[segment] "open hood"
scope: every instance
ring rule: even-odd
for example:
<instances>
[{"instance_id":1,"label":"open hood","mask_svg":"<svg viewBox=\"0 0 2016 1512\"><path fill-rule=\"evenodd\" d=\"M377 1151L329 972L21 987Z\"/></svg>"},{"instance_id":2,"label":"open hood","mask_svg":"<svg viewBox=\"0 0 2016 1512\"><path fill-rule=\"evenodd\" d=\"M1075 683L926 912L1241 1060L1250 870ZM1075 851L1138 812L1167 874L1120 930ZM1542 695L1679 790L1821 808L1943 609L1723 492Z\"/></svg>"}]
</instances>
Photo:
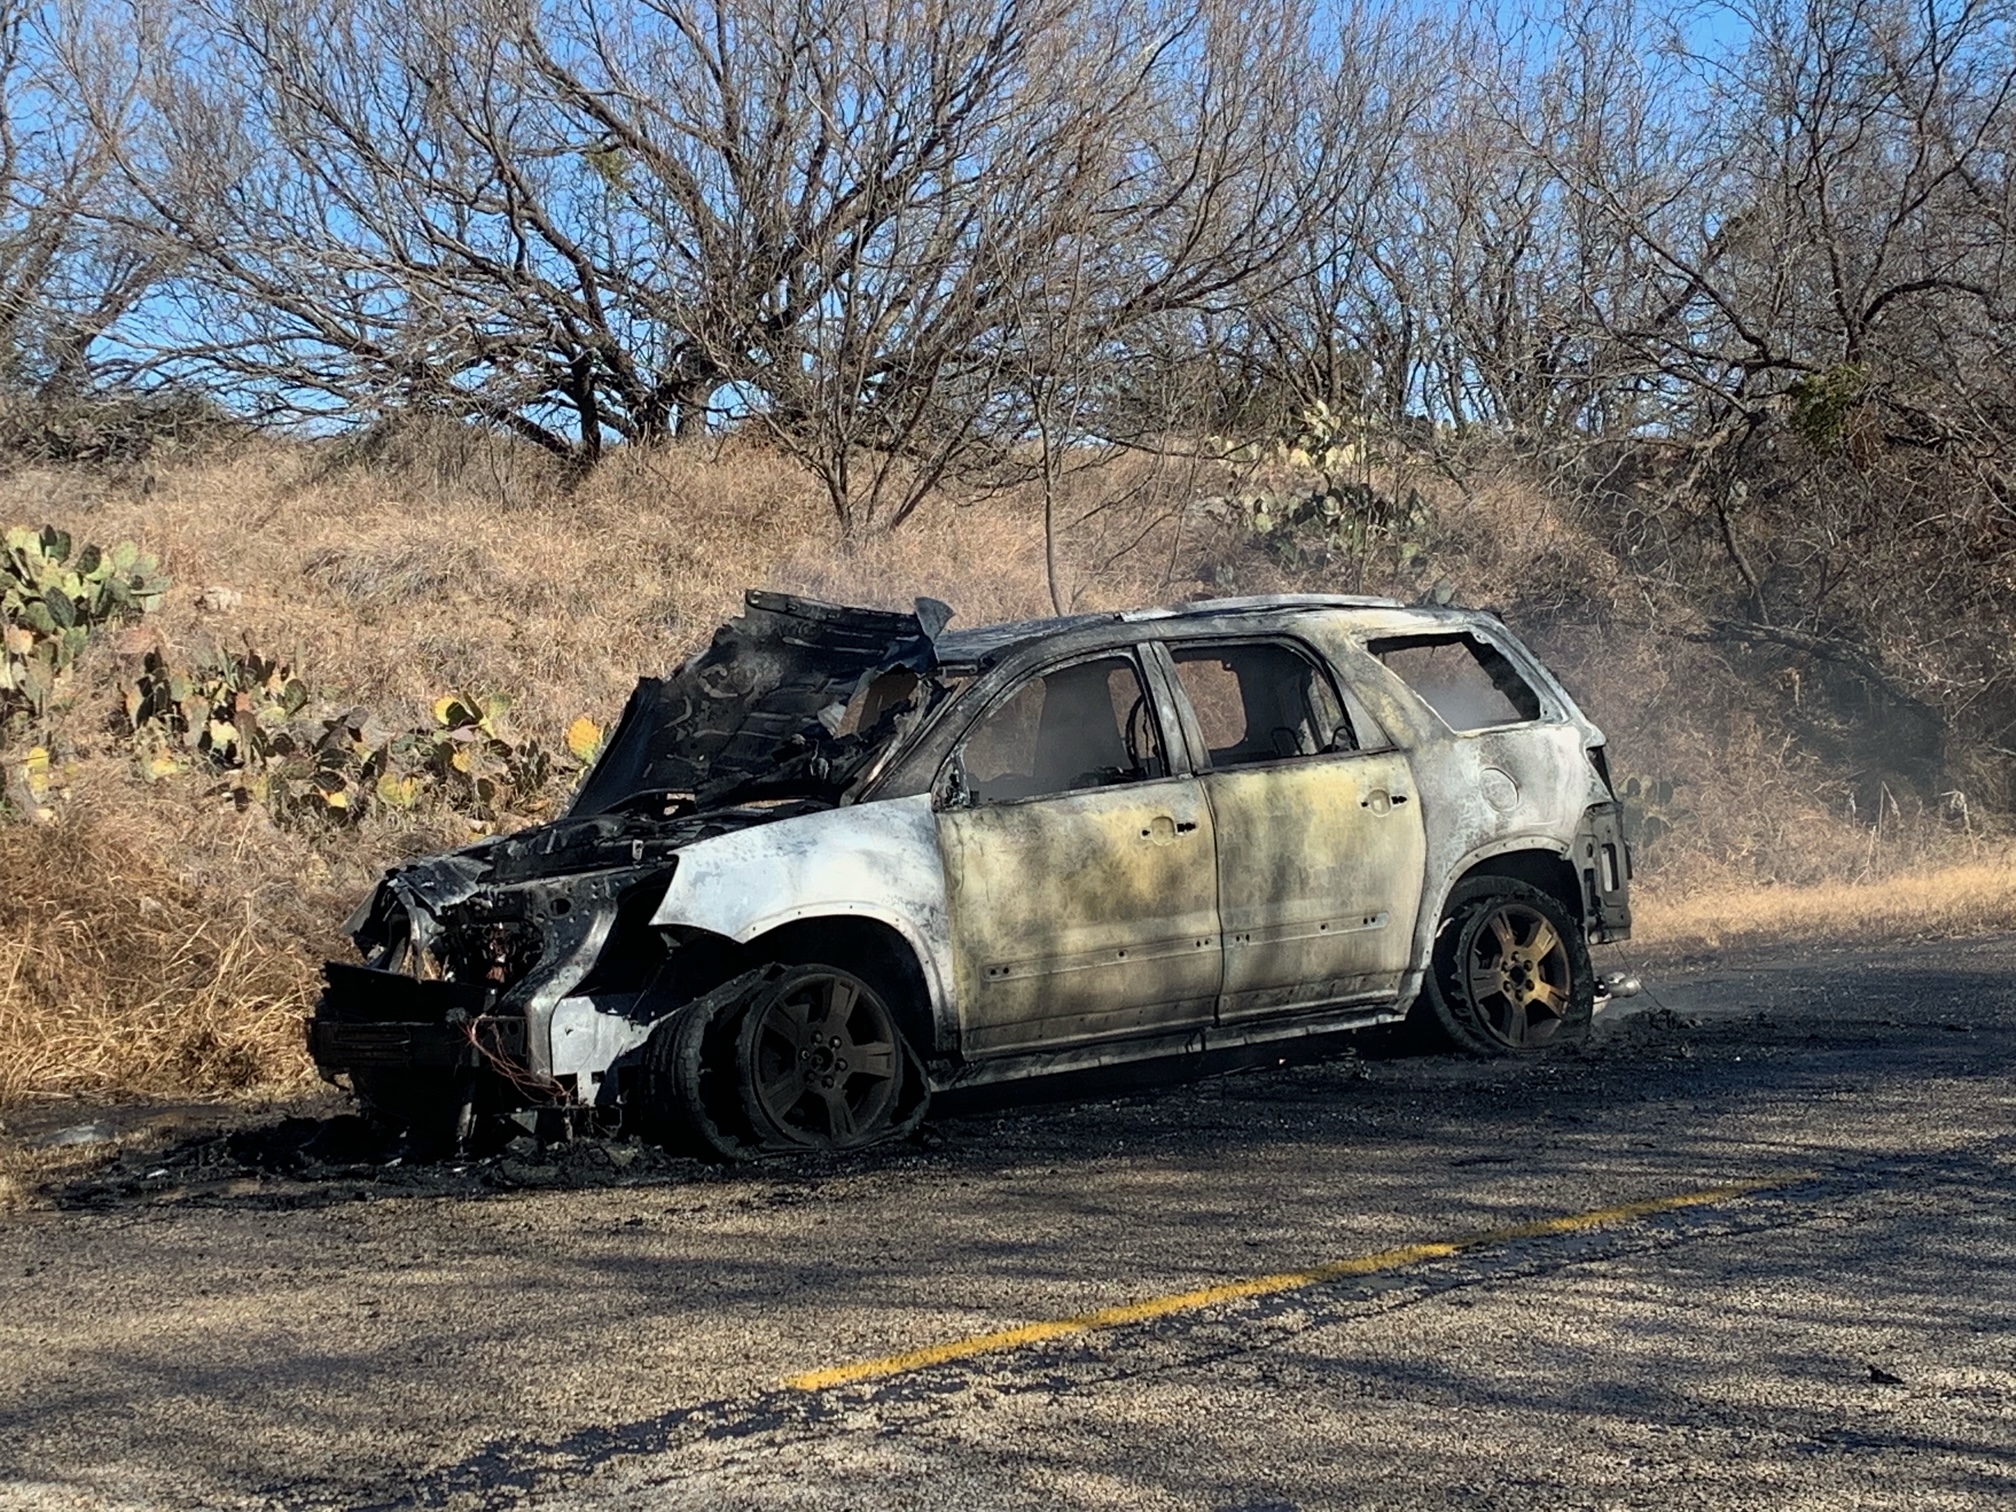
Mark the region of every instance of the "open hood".
<instances>
[{"instance_id":1,"label":"open hood","mask_svg":"<svg viewBox=\"0 0 2016 1512\"><path fill-rule=\"evenodd\" d=\"M786 595L750 591L744 614L719 629L710 646L669 678L640 680L609 743L574 798L570 818L607 813L650 801L704 809L733 797L800 796L839 801L918 720L938 696L935 642L953 612L937 600L919 599L912 614L836 606Z\"/></svg>"}]
</instances>

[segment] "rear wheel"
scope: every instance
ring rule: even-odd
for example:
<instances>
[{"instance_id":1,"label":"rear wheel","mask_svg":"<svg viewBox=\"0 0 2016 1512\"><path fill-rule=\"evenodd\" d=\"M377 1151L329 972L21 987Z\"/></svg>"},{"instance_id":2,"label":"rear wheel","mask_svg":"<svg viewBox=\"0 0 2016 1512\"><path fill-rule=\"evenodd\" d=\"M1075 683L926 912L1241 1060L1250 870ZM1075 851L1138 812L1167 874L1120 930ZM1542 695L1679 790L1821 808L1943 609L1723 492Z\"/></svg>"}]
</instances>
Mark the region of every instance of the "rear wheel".
<instances>
[{"instance_id":1,"label":"rear wheel","mask_svg":"<svg viewBox=\"0 0 2016 1512\"><path fill-rule=\"evenodd\" d=\"M1437 938L1426 998L1437 1026L1458 1048L1486 1056L1534 1056L1580 1044L1586 1039L1594 1003L1594 972L1583 930L1558 900L1531 885L1506 877L1483 876L1460 883L1451 895Z\"/></svg>"}]
</instances>

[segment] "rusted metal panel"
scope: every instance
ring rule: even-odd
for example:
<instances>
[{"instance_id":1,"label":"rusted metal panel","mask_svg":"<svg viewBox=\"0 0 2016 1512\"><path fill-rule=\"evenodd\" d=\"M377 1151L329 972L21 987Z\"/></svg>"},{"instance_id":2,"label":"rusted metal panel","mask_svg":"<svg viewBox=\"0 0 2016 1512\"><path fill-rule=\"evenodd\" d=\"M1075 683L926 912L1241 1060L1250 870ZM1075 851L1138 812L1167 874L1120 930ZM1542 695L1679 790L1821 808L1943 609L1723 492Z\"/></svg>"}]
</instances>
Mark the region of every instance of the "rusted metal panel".
<instances>
[{"instance_id":1,"label":"rusted metal panel","mask_svg":"<svg viewBox=\"0 0 2016 1512\"><path fill-rule=\"evenodd\" d=\"M945 812L938 817L950 911L953 970L966 1054L988 1055L1210 1021L1219 989L1220 963L1211 817L1196 779L1176 778Z\"/></svg>"},{"instance_id":2,"label":"rusted metal panel","mask_svg":"<svg viewBox=\"0 0 2016 1512\"><path fill-rule=\"evenodd\" d=\"M1217 869L1226 968L1218 1017L1224 1023L1289 1008L1335 1003L1370 995L1394 996L1410 962L1426 849L1421 807L1406 756L1399 752L1322 756L1215 774L1204 779L1217 829Z\"/></svg>"}]
</instances>

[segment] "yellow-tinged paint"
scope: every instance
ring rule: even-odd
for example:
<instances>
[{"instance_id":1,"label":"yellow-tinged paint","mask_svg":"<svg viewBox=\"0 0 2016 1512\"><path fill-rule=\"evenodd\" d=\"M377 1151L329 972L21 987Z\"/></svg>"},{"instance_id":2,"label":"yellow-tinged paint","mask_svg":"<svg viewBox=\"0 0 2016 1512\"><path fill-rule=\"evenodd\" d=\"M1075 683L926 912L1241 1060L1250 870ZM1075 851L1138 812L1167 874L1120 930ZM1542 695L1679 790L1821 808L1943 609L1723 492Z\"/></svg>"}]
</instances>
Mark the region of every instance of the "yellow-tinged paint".
<instances>
[{"instance_id":1,"label":"yellow-tinged paint","mask_svg":"<svg viewBox=\"0 0 2016 1512\"><path fill-rule=\"evenodd\" d=\"M800 1390L815 1391L882 1378L990 1353L997 1353L1076 1334L1129 1325L1346 1278L1389 1271L1482 1248L1524 1240L1585 1232L1684 1208L1710 1204L1784 1184L1785 1179L1734 1183L1432 1241L1111 1307L1070 1318L1028 1324L852 1364L812 1371L791 1378L784 1384Z\"/></svg>"},{"instance_id":2,"label":"yellow-tinged paint","mask_svg":"<svg viewBox=\"0 0 2016 1512\"><path fill-rule=\"evenodd\" d=\"M1380 752L1308 757L1215 773L1203 778L1216 828L1219 907L1226 956L1218 1019L1228 1023L1373 992L1393 997L1412 959L1426 853L1423 808L1404 753Z\"/></svg>"},{"instance_id":3,"label":"yellow-tinged paint","mask_svg":"<svg viewBox=\"0 0 2016 1512\"><path fill-rule=\"evenodd\" d=\"M1065 1045L1112 1035L1209 1024L1219 989L1221 969L1212 819L1199 784L1192 778L1168 778L944 812L939 815L963 1049L969 1057Z\"/></svg>"}]
</instances>

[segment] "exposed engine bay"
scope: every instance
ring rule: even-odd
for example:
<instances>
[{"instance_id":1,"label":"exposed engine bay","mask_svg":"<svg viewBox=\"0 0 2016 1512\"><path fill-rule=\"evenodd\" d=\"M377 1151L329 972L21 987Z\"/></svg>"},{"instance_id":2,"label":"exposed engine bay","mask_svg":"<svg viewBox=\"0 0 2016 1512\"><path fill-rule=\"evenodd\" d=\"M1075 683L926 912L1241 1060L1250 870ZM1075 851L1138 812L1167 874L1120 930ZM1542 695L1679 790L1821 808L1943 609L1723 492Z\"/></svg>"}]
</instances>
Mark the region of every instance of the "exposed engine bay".
<instances>
[{"instance_id":1,"label":"exposed engine bay","mask_svg":"<svg viewBox=\"0 0 2016 1512\"><path fill-rule=\"evenodd\" d=\"M326 966L327 989L309 1031L311 1053L326 1077L345 1075L373 1115L434 1139L466 1140L487 1112L621 1117L626 1068L586 1086L552 1056L552 1015L564 999L591 995L606 1018L610 1002L638 1005L638 1028L714 985L739 964L713 940L685 941L649 925L684 847L714 837L846 805L945 696L933 647L952 611L925 599L909 614L847 608L752 591L745 611L672 677L641 679L606 746L562 818L391 870L346 926L364 961ZM456 1083L452 1099L440 1097L443 1076Z\"/></svg>"}]
</instances>

